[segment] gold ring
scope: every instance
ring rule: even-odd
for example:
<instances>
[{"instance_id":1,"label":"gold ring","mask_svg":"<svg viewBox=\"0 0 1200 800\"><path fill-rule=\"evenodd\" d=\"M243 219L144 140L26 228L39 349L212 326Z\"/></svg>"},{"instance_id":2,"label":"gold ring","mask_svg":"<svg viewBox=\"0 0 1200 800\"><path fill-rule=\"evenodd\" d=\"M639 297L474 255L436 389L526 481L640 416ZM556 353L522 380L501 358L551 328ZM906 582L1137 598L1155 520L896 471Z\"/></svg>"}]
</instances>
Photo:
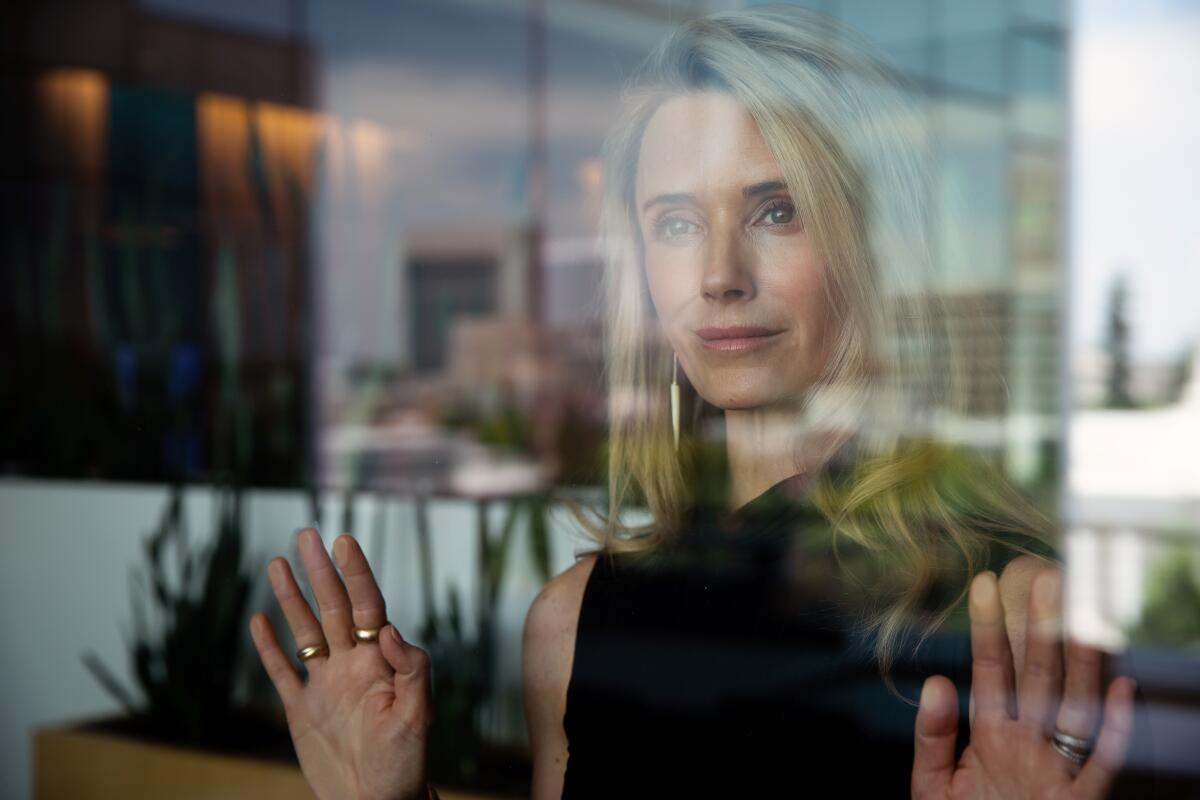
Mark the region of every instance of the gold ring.
<instances>
[{"instance_id":1,"label":"gold ring","mask_svg":"<svg viewBox=\"0 0 1200 800\"><path fill-rule=\"evenodd\" d=\"M373 642L377 641L382 626L378 628L359 628L357 627L353 629L353 635L356 640L360 642Z\"/></svg>"},{"instance_id":2,"label":"gold ring","mask_svg":"<svg viewBox=\"0 0 1200 800\"><path fill-rule=\"evenodd\" d=\"M326 644L322 643L320 644L306 647L296 650L297 659L302 663L319 655L328 655L329 651Z\"/></svg>"}]
</instances>

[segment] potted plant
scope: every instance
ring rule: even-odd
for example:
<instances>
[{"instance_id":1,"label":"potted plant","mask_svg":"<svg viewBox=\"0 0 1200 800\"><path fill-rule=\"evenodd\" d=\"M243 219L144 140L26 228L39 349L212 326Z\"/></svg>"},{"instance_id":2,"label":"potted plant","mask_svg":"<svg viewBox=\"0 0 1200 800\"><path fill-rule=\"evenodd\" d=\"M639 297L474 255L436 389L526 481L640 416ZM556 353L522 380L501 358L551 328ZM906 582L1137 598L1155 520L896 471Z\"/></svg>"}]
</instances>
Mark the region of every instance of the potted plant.
<instances>
[{"instance_id":1,"label":"potted plant","mask_svg":"<svg viewBox=\"0 0 1200 800\"><path fill-rule=\"evenodd\" d=\"M430 777L444 797L448 796L442 786L457 786L477 791L495 792L507 797L528 796L530 763L527 749L489 740L479 722L483 706L494 699L496 688L493 681L496 663L496 618L499 596L519 518L528 518L531 555L544 580L548 579L549 557L545 500L538 495L508 498L509 508L497 538L488 531L487 499L477 500L478 538L481 549L479 567L480 583L473 638L465 635L459 591L452 585L447 591L447 614L439 614L433 604L430 534L424 498L417 498L417 531L422 570L423 621L419 636L430 655L435 704L430 743L431 747Z\"/></svg>"},{"instance_id":2,"label":"potted plant","mask_svg":"<svg viewBox=\"0 0 1200 800\"><path fill-rule=\"evenodd\" d=\"M145 541L145 566L131 572L133 635L127 638L133 675L141 692L134 692L90 650L81 657L88 670L125 709L123 715L92 720L67 728L38 731L35 746L37 797L185 797L204 788L220 788L221 796L309 797L287 732L273 713L236 699L239 682L248 677L253 696L266 697L257 670L250 669L243 643L252 577L262 572L261 565L243 566L244 535L240 491L236 486L218 487L217 527L211 543L203 548L190 548L183 510L183 484L174 484L157 529Z\"/></svg>"}]
</instances>

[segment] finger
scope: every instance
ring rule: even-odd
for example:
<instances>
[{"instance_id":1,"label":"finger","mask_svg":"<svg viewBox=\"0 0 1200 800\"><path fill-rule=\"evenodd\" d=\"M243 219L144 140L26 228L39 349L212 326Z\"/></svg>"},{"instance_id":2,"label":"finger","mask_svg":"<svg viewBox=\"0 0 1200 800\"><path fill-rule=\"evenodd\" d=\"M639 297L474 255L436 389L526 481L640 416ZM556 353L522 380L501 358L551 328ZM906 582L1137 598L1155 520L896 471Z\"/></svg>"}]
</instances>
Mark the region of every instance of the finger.
<instances>
[{"instance_id":1,"label":"finger","mask_svg":"<svg viewBox=\"0 0 1200 800\"><path fill-rule=\"evenodd\" d=\"M416 656L418 648L405 641L395 626L389 623L381 630L379 640L382 652L389 665L396 671L397 691L401 688L401 680L407 682L417 673L420 665Z\"/></svg>"},{"instance_id":2,"label":"finger","mask_svg":"<svg viewBox=\"0 0 1200 800\"><path fill-rule=\"evenodd\" d=\"M406 645L395 626L389 623L380 632L379 641L381 652L388 663L396 673L403 673L406 677L413 672L413 667L406 652Z\"/></svg>"},{"instance_id":3,"label":"finger","mask_svg":"<svg viewBox=\"0 0 1200 800\"><path fill-rule=\"evenodd\" d=\"M1056 717L1056 728L1062 732L1078 738L1090 739L1099 720L1101 685L1101 674L1104 657L1102 651L1073 640L1069 642L1067 650L1065 683L1062 700Z\"/></svg>"},{"instance_id":4,"label":"finger","mask_svg":"<svg viewBox=\"0 0 1200 800\"><path fill-rule=\"evenodd\" d=\"M312 528L304 528L300 534L300 554L315 594L319 611L320 625L331 651L342 651L355 646L351 631L352 619L349 597L317 531Z\"/></svg>"},{"instance_id":5,"label":"finger","mask_svg":"<svg viewBox=\"0 0 1200 800\"><path fill-rule=\"evenodd\" d=\"M969 603L972 655L972 692L976 703L975 720L995 720L1012 718L1013 690L1014 679L1011 653L1005 627L1003 608L1001 604L996 576L993 572L987 571L976 576L970 586Z\"/></svg>"},{"instance_id":6,"label":"finger","mask_svg":"<svg viewBox=\"0 0 1200 800\"><path fill-rule=\"evenodd\" d=\"M275 636L271 623L264 613L259 612L251 616L250 623L251 635L264 667L286 708L292 708L298 700L303 685L296 671L288 657L281 649Z\"/></svg>"},{"instance_id":7,"label":"finger","mask_svg":"<svg viewBox=\"0 0 1200 800\"><path fill-rule=\"evenodd\" d=\"M356 540L347 533L335 539L333 548L343 575L351 603L353 623L356 627L369 628L380 628L387 622L385 601L366 558Z\"/></svg>"},{"instance_id":8,"label":"finger","mask_svg":"<svg viewBox=\"0 0 1200 800\"><path fill-rule=\"evenodd\" d=\"M1027 618L1025 656L1018 708L1020 722L1046 736L1050 736L1062 689L1062 648L1060 640L1060 595L1061 581L1057 570L1049 569L1038 574L1033 580Z\"/></svg>"},{"instance_id":9,"label":"finger","mask_svg":"<svg viewBox=\"0 0 1200 800\"><path fill-rule=\"evenodd\" d=\"M325 643L325 635L307 600L302 595L287 560L281 557L275 557L268 565L268 572L273 592L283 611L297 649ZM306 662L306 667L311 672L314 666L320 665L322 659L318 657Z\"/></svg>"},{"instance_id":10,"label":"finger","mask_svg":"<svg viewBox=\"0 0 1200 800\"><path fill-rule=\"evenodd\" d=\"M1106 698L1104 720L1094 752L1084 765L1075 782L1081 796L1091 798L1107 797L1113 782L1123 765L1128 752L1133 730L1134 683L1129 677L1120 677L1110 684Z\"/></svg>"},{"instance_id":11,"label":"finger","mask_svg":"<svg viewBox=\"0 0 1200 800\"><path fill-rule=\"evenodd\" d=\"M427 727L431 724L432 690L428 669L428 657L424 650L406 642L394 625L388 624L381 630L379 638L380 650L395 673L393 678L395 697L393 708L396 718L406 724L418 721Z\"/></svg>"},{"instance_id":12,"label":"finger","mask_svg":"<svg viewBox=\"0 0 1200 800\"><path fill-rule=\"evenodd\" d=\"M914 760L911 784L912 796L917 799L944 796L954 773L957 729L958 703L953 684L948 678L939 675L928 677L923 686L916 719Z\"/></svg>"}]
</instances>

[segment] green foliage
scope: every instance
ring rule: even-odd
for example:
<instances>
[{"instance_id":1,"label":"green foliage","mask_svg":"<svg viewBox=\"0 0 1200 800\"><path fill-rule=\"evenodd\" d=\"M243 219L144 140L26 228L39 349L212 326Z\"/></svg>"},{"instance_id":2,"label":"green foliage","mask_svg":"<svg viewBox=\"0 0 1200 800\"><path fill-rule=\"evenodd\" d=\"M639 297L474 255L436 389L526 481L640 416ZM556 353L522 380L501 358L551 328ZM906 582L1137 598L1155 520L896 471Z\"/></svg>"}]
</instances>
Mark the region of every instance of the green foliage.
<instances>
[{"instance_id":1,"label":"green foliage","mask_svg":"<svg viewBox=\"0 0 1200 800\"><path fill-rule=\"evenodd\" d=\"M534 453L534 432L531 420L511 398L504 395L493 396L492 402L483 402L475 399L455 398L448 401L438 420L440 426L447 430L470 432L482 443L498 449L521 453Z\"/></svg>"},{"instance_id":2,"label":"green foliage","mask_svg":"<svg viewBox=\"0 0 1200 800\"><path fill-rule=\"evenodd\" d=\"M234 709L234 691L243 665L242 642L252 577L260 567L242 570L243 532L240 490L233 486L221 491L216 532L212 545L200 551L189 548L182 501L183 485L174 485L157 530L145 540L145 569L131 569L131 600L134 624L133 642L126 637L136 681L145 701L139 702L91 650L82 654L83 662L96 679L134 716L144 719L151 735L196 744L217 744L226 738ZM175 570L169 570L168 550L173 550ZM157 625L147 622L151 614Z\"/></svg>"},{"instance_id":3,"label":"green foliage","mask_svg":"<svg viewBox=\"0 0 1200 800\"><path fill-rule=\"evenodd\" d=\"M1145 643L1193 648L1200 648L1200 581L1197 577L1196 543L1184 540L1176 543L1167 555L1152 568L1148 578L1142 617L1139 623L1128 632L1131 640Z\"/></svg>"},{"instance_id":4,"label":"green foliage","mask_svg":"<svg viewBox=\"0 0 1200 800\"><path fill-rule=\"evenodd\" d=\"M479 501L481 560L481 582L475 613L476 636L469 639L464 632L460 596L456 586L449 587L447 611L443 616L432 606L428 556L429 536L427 517L418 509L418 540L422 551L422 579L426 584L422 595L427 598L421 635L431 659L435 716L431 732L431 778L435 781L465 781L468 785L485 771L484 737L477 715L494 694L496 613L520 519L525 516L528 524L529 555L542 582L549 580L551 570L547 500L541 494L509 498L507 512L497 536L488 531L487 501Z\"/></svg>"},{"instance_id":5,"label":"green foliage","mask_svg":"<svg viewBox=\"0 0 1200 800\"><path fill-rule=\"evenodd\" d=\"M481 442L498 448L522 452L533 452L533 431L529 419L516 406L504 405L494 413L483 418L479 427L479 437Z\"/></svg>"},{"instance_id":6,"label":"green foliage","mask_svg":"<svg viewBox=\"0 0 1200 800\"><path fill-rule=\"evenodd\" d=\"M462 626L460 597L456 585L448 589L448 614L440 621L426 620L426 630L436 630L435 636L423 643L430 656L435 718L430 733L430 778L444 783L448 780L473 781L480 770L481 733L475 716L486 699L485 667L478 641L465 636Z\"/></svg>"}]
</instances>

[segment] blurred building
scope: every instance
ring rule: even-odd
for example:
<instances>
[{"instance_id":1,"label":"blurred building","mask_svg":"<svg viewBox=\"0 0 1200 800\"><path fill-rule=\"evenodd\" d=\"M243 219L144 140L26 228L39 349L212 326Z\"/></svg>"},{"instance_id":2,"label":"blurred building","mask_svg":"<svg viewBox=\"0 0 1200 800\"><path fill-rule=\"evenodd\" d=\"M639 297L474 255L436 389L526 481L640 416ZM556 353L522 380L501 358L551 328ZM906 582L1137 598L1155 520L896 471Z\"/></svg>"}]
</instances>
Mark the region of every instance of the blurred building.
<instances>
[{"instance_id":1,"label":"blurred building","mask_svg":"<svg viewBox=\"0 0 1200 800\"><path fill-rule=\"evenodd\" d=\"M1200 552L1200 464L1195 456L1200 440L1200 350L1193 358L1191 378L1177 402L1149 409L1084 409L1073 414L1070 423L1067 538L1074 582L1071 602L1078 634L1113 647L1125 644L1126 631L1143 617L1148 567L1170 556L1172 542L1188 542L1192 552Z\"/></svg>"}]
</instances>

